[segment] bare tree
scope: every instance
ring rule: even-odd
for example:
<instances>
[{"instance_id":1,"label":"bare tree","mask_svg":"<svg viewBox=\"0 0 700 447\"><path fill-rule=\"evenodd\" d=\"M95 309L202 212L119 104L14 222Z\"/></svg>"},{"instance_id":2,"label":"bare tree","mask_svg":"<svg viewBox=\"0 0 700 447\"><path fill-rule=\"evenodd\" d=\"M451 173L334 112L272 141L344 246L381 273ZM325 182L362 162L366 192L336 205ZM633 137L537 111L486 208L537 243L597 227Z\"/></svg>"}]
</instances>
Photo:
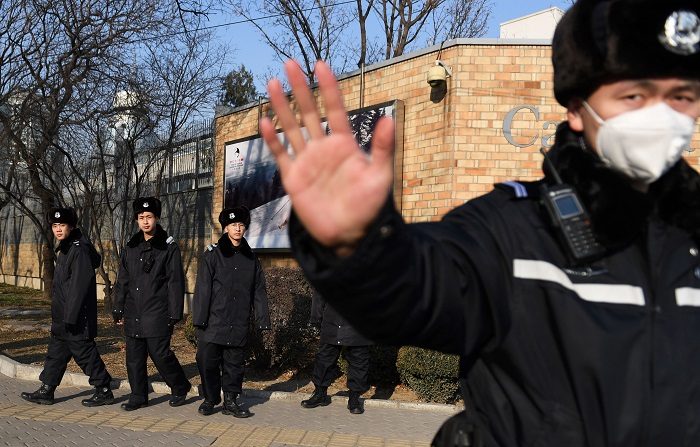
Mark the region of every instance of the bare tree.
<instances>
[{"instance_id":1,"label":"bare tree","mask_svg":"<svg viewBox=\"0 0 700 447\"><path fill-rule=\"evenodd\" d=\"M380 19L384 34L385 42L385 59L402 55L407 47L419 37L432 12L447 0L377 0L373 8Z\"/></svg>"},{"instance_id":2,"label":"bare tree","mask_svg":"<svg viewBox=\"0 0 700 447\"><path fill-rule=\"evenodd\" d=\"M354 19L350 9L342 4L337 5L337 0L277 0L265 2L249 2L245 0L225 0L231 7L234 12L251 21L265 41L275 52L281 60L296 59L301 65L309 80L313 82L313 66L318 59L325 60L337 70L344 71L348 61L347 55L341 51L341 37ZM266 20L259 20L263 16Z\"/></svg>"},{"instance_id":3,"label":"bare tree","mask_svg":"<svg viewBox=\"0 0 700 447\"><path fill-rule=\"evenodd\" d=\"M362 0L348 1L326 0L275 0L253 4L244 0L224 0L231 5L234 12L251 21L265 41L281 60L297 59L310 82L314 82L313 69L315 61L321 59L326 61L337 71L347 70L350 60L355 60L358 66L399 56L415 46L429 44L457 37L479 37L486 33L491 7L489 0ZM373 22L379 25L379 34L370 34Z\"/></svg>"},{"instance_id":4,"label":"bare tree","mask_svg":"<svg viewBox=\"0 0 700 447\"><path fill-rule=\"evenodd\" d=\"M428 43L434 44L448 40L458 38L471 38L482 37L488 30L488 22L491 12L491 5L488 0L453 0L442 5L442 7L435 10L431 15L431 22L428 31Z\"/></svg>"},{"instance_id":5,"label":"bare tree","mask_svg":"<svg viewBox=\"0 0 700 447\"><path fill-rule=\"evenodd\" d=\"M83 200L83 213L90 217L89 223L96 245L105 258L99 272L105 287L105 307L111 308L112 282L117 270L122 248L133 229L129 201L137 196L150 195L159 196L170 193L166 179L172 175L172 154L179 135L187 125L201 116L204 106L208 113L214 104L221 72L223 49L211 46L211 34L192 31L185 34L175 34L169 41L145 46L142 63L132 65L128 75L119 83L121 90L111 92L104 97L116 99L110 104L104 104L105 112L82 124L66 143L73 153L86 152L90 156L71 166L71 177L79 183L74 201Z\"/></svg>"},{"instance_id":6,"label":"bare tree","mask_svg":"<svg viewBox=\"0 0 700 447\"><path fill-rule=\"evenodd\" d=\"M183 0L175 8L171 3L160 0L10 0L0 2L0 12L4 19L0 27L0 105L6 113L0 113L0 124L7 141L8 155L16 154L17 162L0 177L0 187L4 200L8 200L28 217L42 236L41 271L46 295L50 294L53 277L53 238L43 218L50 207L58 205L71 205L90 208L99 200L94 188L94 179L87 175L94 146L79 143L78 136L87 135L78 131L114 113L113 95L120 85L126 84L124 67L129 67L133 55L143 53L143 47L156 36L161 44L180 34L174 32L176 23L179 31L188 9ZM152 107L164 111L170 103L180 106L202 100L202 94L187 94L187 87L173 85L173 96L184 99L165 101ZM188 35L198 27L194 20L191 28L185 26ZM171 121L180 123L184 116L179 115ZM100 221L93 212L92 222ZM102 270L103 279L110 276ZM181 76L192 74L182 71Z\"/></svg>"},{"instance_id":7,"label":"bare tree","mask_svg":"<svg viewBox=\"0 0 700 447\"><path fill-rule=\"evenodd\" d=\"M368 0L364 2L361 0L356 0L356 7L357 5L356 14L359 31L359 44L358 67L360 67L367 63L368 51L370 51L368 41L369 40L367 32L367 21L374 5L374 0Z\"/></svg>"}]
</instances>

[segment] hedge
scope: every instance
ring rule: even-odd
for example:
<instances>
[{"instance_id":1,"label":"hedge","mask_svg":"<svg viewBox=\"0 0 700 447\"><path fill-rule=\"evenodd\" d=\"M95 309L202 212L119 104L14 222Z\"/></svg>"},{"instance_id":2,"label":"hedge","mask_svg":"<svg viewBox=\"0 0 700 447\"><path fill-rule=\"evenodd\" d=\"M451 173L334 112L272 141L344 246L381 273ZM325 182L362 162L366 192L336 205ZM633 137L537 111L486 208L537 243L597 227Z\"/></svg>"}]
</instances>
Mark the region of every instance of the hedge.
<instances>
[{"instance_id":1,"label":"hedge","mask_svg":"<svg viewBox=\"0 0 700 447\"><path fill-rule=\"evenodd\" d=\"M459 385L458 381L459 367L459 357L430 350L407 346L399 349L396 366L402 382L414 391L420 399L433 402L448 403L454 403L459 397Z\"/></svg>"},{"instance_id":2,"label":"hedge","mask_svg":"<svg viewBox=\"0 0 700 447\"><path fill-rule=\"evenodd\" d=\"M248 344L251 348L251 361L258 369L291 370L300 370L309 367L313 362L317 337L315 331L308 324L310 318L312 289L300 269L294 268L273 267L265 271L266 284L271 322L271 330L263 332L253 332Z\"/></svg>"}]
</instances>

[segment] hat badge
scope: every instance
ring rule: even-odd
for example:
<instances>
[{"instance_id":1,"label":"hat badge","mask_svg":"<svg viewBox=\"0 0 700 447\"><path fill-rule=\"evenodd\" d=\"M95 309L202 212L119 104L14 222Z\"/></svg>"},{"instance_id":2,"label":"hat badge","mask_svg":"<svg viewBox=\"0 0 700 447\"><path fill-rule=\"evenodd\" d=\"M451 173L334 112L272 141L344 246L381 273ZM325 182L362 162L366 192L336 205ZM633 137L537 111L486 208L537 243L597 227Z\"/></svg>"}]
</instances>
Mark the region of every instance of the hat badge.
<instances>
[{"instance_id":1,"label":"hat badge","mask_svg":"<svg viewBox=\"0 0 700 447\"><path fill-rule=\"evenodd\" d=\"M147 208L149 207L149 203L148 202L144 202L143 204L143 208Z\"/></svg>"},{"instance_id":2,"label":"hat badge","mask_svg":"<svg viewBox=\"0 0 700 447\"><path fill-rule=\"evenodd\" d=\"M235 217L235 215L232 211L229 215L229 219L234 219Z\"/></svg>"},{"instance_id":3,"label":"hat badge","mask_svg":"<svg viewBox=\"0 0 700 447\"><path fill-rule=\"evenodd\" d=\"M59 218L61 217L61 213L59 212L55 212L54 217L55 218Z\"/></svg>"},{"instance_id":4,"label":"hat badge","mask_svg":"<svg viewBox=\"0 0 700 447\"><path fill-rule=\"evenodd\" d=\"M700 50L700 19L695 12L686 10L678 10L669 15L665 23L663 31L659 34L659 40L666 49L676 54L687 56L695 54Z\"/></svg>"}]
</instances>

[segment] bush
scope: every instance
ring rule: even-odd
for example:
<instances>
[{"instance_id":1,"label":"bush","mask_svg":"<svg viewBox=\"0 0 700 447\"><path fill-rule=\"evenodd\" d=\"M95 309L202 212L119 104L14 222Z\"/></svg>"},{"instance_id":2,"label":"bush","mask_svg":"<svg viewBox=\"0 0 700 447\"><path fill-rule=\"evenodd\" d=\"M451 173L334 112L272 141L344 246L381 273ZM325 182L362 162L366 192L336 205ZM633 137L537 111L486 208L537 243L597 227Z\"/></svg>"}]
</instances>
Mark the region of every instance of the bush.
<instances>
[{"instance_id":1,"label":"bush","mask_svg":"<svg viewBox=\"0 0 700 447\"><path fill-rule=\"evenodd\" d=\"M414 347L403 347L399 349L396 365L402 382L413 390L421 399L432 402L449 403L455 402L459 396L459 384L458 380L459 368L459 356L451 355Z\"/></svg>"},{"instance_id":2,"label":"bush","mask_svg":"<svg viewBox=\"0 0 700 447\"><path fill-rule=\"evenodd\" d=\"M271 324L271 331L252 331L249 340L250 356L249 360L255 368L263 370L299 370L307 368L313 361L317 344L317 336L314 330L308 325L310 314L312 289L300 268L291 268L274 267L265 270L265 276Z\"/></svg>"}]
</instances>

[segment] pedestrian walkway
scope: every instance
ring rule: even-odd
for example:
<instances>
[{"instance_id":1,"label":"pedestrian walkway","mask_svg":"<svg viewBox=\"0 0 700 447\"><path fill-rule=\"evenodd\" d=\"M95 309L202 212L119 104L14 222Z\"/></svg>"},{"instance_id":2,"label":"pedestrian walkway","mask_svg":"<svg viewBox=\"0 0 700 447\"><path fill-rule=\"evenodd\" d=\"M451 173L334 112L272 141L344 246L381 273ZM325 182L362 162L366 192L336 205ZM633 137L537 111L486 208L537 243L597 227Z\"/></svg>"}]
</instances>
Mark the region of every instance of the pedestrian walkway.
<instances>
[{"instance_id":1,"label":"pedestrian walkway","mask_svg":"<svg viewBox=\"0 0 700 447\"><path fill-rule=\"evenodd\" d=\"M151 393L149 407L130 412L122 411L119 404L126 401L128 390L116 389L117 404L95 408L84 408L79 402L92 394L92 387L60 386L56 392L56 404L49 406L32 404L20 398L21 391L34 391L39 385L38 381L22 380L0 374L0 446L155 446L159 445L184 446L276 447L281 446L332 447L427 447L441 423L450 416L449 407L415 405L415 409L375 407L368 405L363 415L351 415L346 408L346 399L336 398L330 406L313 409L302 409L299 403L306 395L293 393L285 399L273 399L254 392L243 396L242 402L248 405L254 416L248 419L238 419L218 413L204 418L196 412L202 398L190 396L186 405L174 409L168 405L168 395Z\"/></svg>"}]
</instances>

